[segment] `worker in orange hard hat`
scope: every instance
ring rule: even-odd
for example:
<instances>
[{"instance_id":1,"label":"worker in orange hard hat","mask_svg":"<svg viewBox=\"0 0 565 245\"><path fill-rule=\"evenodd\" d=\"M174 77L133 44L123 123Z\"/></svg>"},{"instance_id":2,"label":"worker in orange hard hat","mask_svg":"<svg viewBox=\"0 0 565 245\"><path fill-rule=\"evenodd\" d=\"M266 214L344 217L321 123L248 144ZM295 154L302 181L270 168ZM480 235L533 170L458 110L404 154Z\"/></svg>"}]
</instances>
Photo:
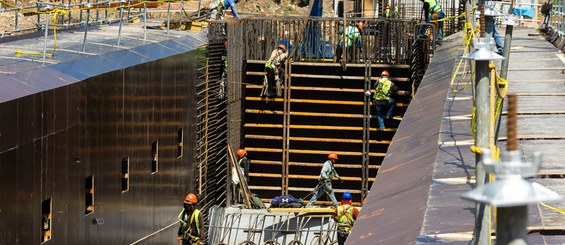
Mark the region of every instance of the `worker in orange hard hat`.
<instances>
[{"instance_id":1,"label":"worker in orange hard hat","mask_svg":"<svg viewBox=\"0 0 565 245\"><path fill-rule=\"evenodd\" d=\"M329 196L332 202L333 206L337 207L338 203L333 190L331 181L334 177L343 182L342 180L335 170L334 165L338 159L338 155L335 153L328 153L328 159L323 165L320 175L318 179L318 184L313 192L313 195L306 207L310 207L315 204L316 200L320 197L325 193Z\"/></svg>"},{"instance_id":2,"label":"worker in orange hard hat","mask_svg":"<svg viewBox=\"0 0 565 245\"><path fill-rule=\"evenodd\" d=\"M343 29L338 30L340 35L341 33L341 37L335 52L336 62L338 62L341 60L343 52L347 52L345 55L347 61L351 61L355 59L360 59L363 50L362 49L363 44L362 41L362 35L365 25L362 21L358 21L350 24L345 27L345 34Z\"/></svg>"},{"instance_id":3,"label":"worker in orange hard hat","mask_svg":"<svg viewBox=\"0 0 565 245\"><path fill-rule=\"evenodd\" d=\"M375 85L375 89L373 94L373 98L377 113L378 130L384 130L385 126L385 119L391 119L393 115L395 107L396 100L392 94L406 95L408 91L399 91L398 87L389 79L390 76L387 70L383 70L380 77L377 81ZM368 96L372 95L369 90L364 93ZM383 116L384 113L386 113L384 117Z\"/></svg>"},{"instance_id":4,"label":"worker in orange hard hat","mask_svg":"<svg viewBox=\"0 0 565 245\"><path fill-rule=\"evenodd\" d=\"M287 48L284 44L280 43L275 50L273 50L270 57L267 61L265 65L265 76L264 80L263 89L261 93L261 96L269 97L272 93L275 88L276 90L276 96L281 98L282 94L282 84L284 76L284 63L288 56Z\"/></svg>"},{"instance_id":5,"label":"worker in orange hard hat","mask_svg":"<svg viewBox=\"0 0 565 245\"><path fill-rule=\"evenodd\" d=\"M204 222L202 214L195 206L198 202L196 195L190 192L185 198L183 204L183 210L179 213L178 218L180 225L179 229L177 233L178 237L177 238L178 243L182 243L184 245L200 244L204 244L205 234L204 226Z\"/></svg>"},{"instance_id":6,"label":"worker in orange hard hat","mask_svg":"<svg viewBox=\"0 0 565 245\"><path fill-rule=\"evenodd\" d=\"M244 175L247 182L249 181L249 170L250 162L248 158L247 157L247 153L245 149L239 149L236 154L238 159L238 163Z\"/></svg>"}]
</instances>

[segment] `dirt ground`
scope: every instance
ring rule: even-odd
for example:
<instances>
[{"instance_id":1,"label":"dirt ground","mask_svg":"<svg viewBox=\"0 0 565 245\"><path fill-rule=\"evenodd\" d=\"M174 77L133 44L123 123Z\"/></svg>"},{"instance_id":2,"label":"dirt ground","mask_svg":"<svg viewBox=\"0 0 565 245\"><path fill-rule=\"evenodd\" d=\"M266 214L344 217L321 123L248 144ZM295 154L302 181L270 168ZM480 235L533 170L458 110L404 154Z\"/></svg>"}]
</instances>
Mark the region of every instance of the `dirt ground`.
<instances>
[{"instance_id":1,"label":"dirt ground","mask_svg":"<svg viewBox=\"0 0 565 245\"><path fill-rule=\"evenodd\" d=\"M266 15L287 16L291 15L298 16L303 16L308 14L308 0L242 0L236 4L236 6L239 14L244 16L253 15ZM14 10L0 13L0 35L4 34L15 29L16 18ZM18 15L18 29L22 29L33 28L37 26L37 16L24 16L21 11ZM323 4L324 11L323 16L333 16L333 1L326 0ZM189 12L198 10L198 1L188 1L184 3L184 9ZM25 0L18 0L18 6L36 6L37 1ZM202 8L207 8L213 0L202 0L201 5ZM167 3L162 3L156 8L159 10L167 10ZM149 16L155 18L164 17L164 13L154 13ZM171 4L171 9L180 9L180 3L175 3ZM79 17L79 12L74 12L72 15L77 22ZM1 8L9 8L13 6L2 3ZM6 0L10 4L14 4L14 0ZM79 3L82 1L77 1L73 0L72 3ZM40 22L44 23L44 18L41 18ZM111 15L116 15L116 13L111 13Z\"/></svg>"}]
</instances>

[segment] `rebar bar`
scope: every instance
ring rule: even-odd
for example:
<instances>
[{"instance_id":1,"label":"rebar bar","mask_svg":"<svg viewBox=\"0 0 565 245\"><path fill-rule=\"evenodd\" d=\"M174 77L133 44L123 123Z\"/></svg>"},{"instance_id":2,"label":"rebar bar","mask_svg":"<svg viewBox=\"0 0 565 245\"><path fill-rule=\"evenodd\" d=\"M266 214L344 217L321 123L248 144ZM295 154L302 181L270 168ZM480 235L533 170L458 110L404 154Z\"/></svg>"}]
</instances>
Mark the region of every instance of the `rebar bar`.
<instances>
[{"instance_id":1,"label":"rebar bar","mask_svg":"<svg viewBox=\"0 0 565 245\"><path fill-rule=\"evenodd\" d=\"M508 104L507 127L507 150L510 151L517 150L517 95L515 94L509 94L508 97Z\"/></svg>"}]
</instances>

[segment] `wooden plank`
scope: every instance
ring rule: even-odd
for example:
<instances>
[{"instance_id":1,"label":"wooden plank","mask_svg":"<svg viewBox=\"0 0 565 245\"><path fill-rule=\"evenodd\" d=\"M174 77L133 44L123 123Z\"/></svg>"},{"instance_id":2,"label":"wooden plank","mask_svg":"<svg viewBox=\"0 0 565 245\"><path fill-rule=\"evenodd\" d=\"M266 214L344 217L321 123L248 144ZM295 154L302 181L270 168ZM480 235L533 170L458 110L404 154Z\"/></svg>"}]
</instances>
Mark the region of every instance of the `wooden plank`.
<instances>
[{"instance_id":1,"label":"wooden plank","mask_svg":"<svg viewBox=\"0 0 565 245\"><path fill-rule=\"evenodd\" d=\"M282 149L270 148L265 148L251 147L247 147L246 150L250 152L268 152L281 153L282 151Z\"/></svg>"},{"instance_id":2,"label":"wooden plank","mask_svg":"<svg viewBox=\"0 0 565 245\"><path fill-rule=\"evenodd\" d=\"M281 136L262 135L257 135L247 134L246 133L245 138L254 139L258 139L275 140L283 140L283 137Z\"/></svg>"},{"instance_id":3,"label":"wooden plank","mask_svg":"<svg viewBox=\"0 0 565 245\"><path fill-rule=\"evenodd\" d=\"M250 164L265 165L282 165L282 162L280 161L276 161L260 160L250 160Z\"/></svg>"},{"instance_id":4,"label":"wooden plank","mask_svg":"<svg viewBox=\"0 0 565 245\"><path fill-rule=\"evenodd\" d=\"M315 188L317 186L312 186L311 188L297 187L289 187L289 191L293 191L308 192L312 192ZM334 192L338 193L349 192L353 194L361 194L361 192L360 190L344 189L337 189L333 188ZM332 203L330 202L329 202L330 204Z\"/></svg>"},{"instance_id":5,"label":"wooden plank","mask_svg":"<svg viewBox=\"0 0 565 245\"><path fill-rule=\"evenodd\" d=\"M302 112L292 111L291 110L290 115L297 116L302 116L323 117L329 117L350 118L363 118L363 114L354 114L332 113L326 113L306 112ZM273 110L266 110L250 109L246 109L245 111L246 113L261 114L266 114L283 115L283 111ZM402 116L395 116L391 119L396 120L402 120ZM371 118L376 119L376 115L371 115Z\"/></svg>"},{"instance_id":6,"label":"wooden plank","mask_svg":"<svg viewBox=\"0 0 565 245\"><path fill-rule=\"evenodd\" d=\"M352 80L365 81L365 77L363 76L352 76L332 75L310 74L297 74L293 73L290 77L301 78L326 79L345 80ZM389 79L394 82L409 82L410 80L409 78L397 77L390 77ZM371 81L375 81L379 79L379 77L371 77Z\"/></svg>"},{"instance_id":7,"label":"wooden plank","mask_svg":"<svg viewBox=\"0 0 565 245\"><path fill-rule=\"evenodd\" d=\"M323 163L317 163L297 162L289 162L289 166L308 167L317 167L321 168L323 165ZM282 162L280 161L257 160L250 160L251 165L252 164L263 165L282 165ZM335 164L334 167L337 168L350 168L361 169L363 165L359 164ZM369 165L368 168L371 169L379 169L381 165Z\"/></svg>"},{"instance_id":8,"label":"wooden plank","mask_svg":"<svg viewBox=\"0 0 565 245\"><path fill-rule=\"evenodd\" d=\"M278 187L276 186L249 186L250 189L255 190L282 190L282 189L279 185Z\"/></svg>"},{"instance_id":9,"label":"wooden plank","mask_svg":"<svg viewBox=\"0 0 565 245\"><path fill-rule=\"evenodd\" d=\"M306 62L302 61L302 62L298 61L300 62L292 62L291 64L294 66L308 66L329 67L337 67L341 68L342 67L340 63L328 62L327 63L321 62ZM406 69L410 69L410 65L404 64L376 64L374 63L370 65L373 68L393 68ZM249 64L265 64L267 60L247 60L246 62ZM353 64L347 64L347 67L358 67L362 68L366 67L366 64L357 64L351 63Z\"/></svg>"},{"instance_id":10,"label":"wooden plank","mask_svg":"<svg viewBox=\"0 0 565 245\"><path fill-rule=\"evenodd\" d=\"M315 180L319 178L319 175L304 175L294 174L290 174L289 173L288 178L297 179L313 179ZM351 177L341 176L341 179L344 181L362 181L361 177ZM369 178L369 181L373 181L376 179L374 178Z\"/></svg>"},{"instance_id":11,"label":"wooden plank","mask_svg":"<svg viewBox=\"0 0 565 245\"><path fill-rule=\"evenodd\" d=\"M289 149L290 154L291 153L302 154L324 154L335 153L339 155L358 156L362 156L362 152L358 152L340 151L334 151L314 150L309 150L293 149ZM386 153L369 153L369 156L382 157L386 156Z\"/></svg>"}]
</instances>

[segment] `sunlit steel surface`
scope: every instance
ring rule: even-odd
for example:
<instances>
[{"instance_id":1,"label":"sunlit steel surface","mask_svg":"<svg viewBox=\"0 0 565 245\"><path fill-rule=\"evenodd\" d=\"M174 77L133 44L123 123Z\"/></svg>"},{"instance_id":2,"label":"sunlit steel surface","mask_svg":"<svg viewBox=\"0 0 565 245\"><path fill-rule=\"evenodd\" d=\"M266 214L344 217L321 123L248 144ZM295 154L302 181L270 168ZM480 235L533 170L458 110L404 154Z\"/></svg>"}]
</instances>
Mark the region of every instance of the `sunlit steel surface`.
<instances>
[{"instance_id":1,"label":"sunlit steel surface","mask_svg":"<svg viewBox=\"0 0 565 245\"><path fill-rule=\"evenodd\" d=\"M52 198L52 242L59 244L127 244L138 240L175 222L183 196L194 189L195 108L196 103L195 92L198 62L196 49L205 42L186 36L88 57L76 59L54 65L32 69L24 62L13 64L21 66L21 72L0 76L0 229L0 244L40 244L42 201ZM94 212L85 216L85 178L94 176ZM121 186L123 159L129 159L129 190L123 192ZM176 232L176 225L164 231L167 235L147 239L154 243L169 243ZM152 174L152 145L158 141L158 171ZM179 129L183 130L182 140L183 148L179 153Z\"/></svg>"}]
</instances>

